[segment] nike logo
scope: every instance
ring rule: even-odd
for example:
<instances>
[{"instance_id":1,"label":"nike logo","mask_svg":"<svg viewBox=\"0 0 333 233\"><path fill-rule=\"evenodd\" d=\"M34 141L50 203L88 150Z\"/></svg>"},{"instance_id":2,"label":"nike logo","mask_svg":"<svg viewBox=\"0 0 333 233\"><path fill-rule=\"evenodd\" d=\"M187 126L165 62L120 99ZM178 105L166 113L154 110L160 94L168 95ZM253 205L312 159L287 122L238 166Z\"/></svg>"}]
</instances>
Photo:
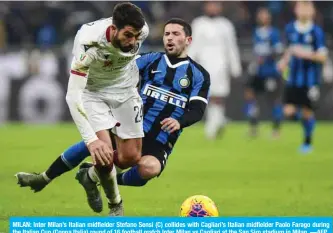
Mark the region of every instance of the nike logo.
<instances>
[{"instance_id":1,"label":"nike logo","mask_svg":"<svg viewBox=\"0 0 333 233\"><path fill-rule=\"evenodd\" d=\"M152 70L151 72L152 74L157 73L159 73L163 71L156 70Z\"/></svg>"}]
</instances>

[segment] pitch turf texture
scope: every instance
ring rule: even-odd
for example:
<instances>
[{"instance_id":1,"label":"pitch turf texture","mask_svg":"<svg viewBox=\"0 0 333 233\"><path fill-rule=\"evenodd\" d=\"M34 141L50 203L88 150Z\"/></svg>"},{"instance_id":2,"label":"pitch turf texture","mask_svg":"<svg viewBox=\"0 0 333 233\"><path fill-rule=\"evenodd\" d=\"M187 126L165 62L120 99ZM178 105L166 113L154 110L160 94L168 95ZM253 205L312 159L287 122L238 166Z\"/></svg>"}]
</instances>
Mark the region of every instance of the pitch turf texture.
<instances>
[{"instance_id":1,"label":"pitch turf texture","mask_svg":"<svg viewBox=\"0 0 333 233\"><path fill-rule=\"evenodd\" d=\"M196 194L202 194L211 197L216 203L222 216L332 216L333 210L333 158L332 141L333 123L318 123L314 139L314 152L308 156L301 155L296 151L301 141L302 131L299 124L295 123L284 124L281 138L273 141L270 137L270 125L261 125L259 138L252 140L246 137L246 123L234 123L229 125L223 137L216 141L211 142L204 139L203 128L200 124L185 130L168 162L165 170L161 177L153 180L144 187L121 187L121 193L124 200L126 216L177 216L181 203L189 196ZM86 202L83 190L74 178L76 169L62 176L41 192L33 193L29 188L20 188L16 183L15 173L21 171L43 171L65 148L81 139L74 125L70 124L63 125L45 126L9 125L0 127L1 167L0 171L1 179L0 204L0 232L8 232L8 217L13 216L82 216L98 215L91 212ZM102 216L107 214L106 201L104 210Z\"/></svg>"}]
</instances>

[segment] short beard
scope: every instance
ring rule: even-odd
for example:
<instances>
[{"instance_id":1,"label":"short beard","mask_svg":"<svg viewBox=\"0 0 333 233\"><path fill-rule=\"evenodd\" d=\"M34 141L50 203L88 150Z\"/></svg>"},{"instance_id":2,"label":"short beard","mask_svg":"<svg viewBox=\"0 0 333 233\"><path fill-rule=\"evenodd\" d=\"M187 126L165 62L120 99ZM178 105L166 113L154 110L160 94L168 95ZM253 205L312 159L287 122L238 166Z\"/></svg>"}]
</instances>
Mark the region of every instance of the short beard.
<instances>
[{"instance_id":1,"label":"short beard","mask_svg":"<svg viewBox=\"0 0 333 233\"><path fill-rule=\"evenodd\" d=\"M123 52L129 52L134 48L132 47L122 47L121 44L120 40L118 38L118 31L114 36L112 43L114 47L118 48Z\"/></svg>"},{"instance_id":2,"label":"short beard","mask_svg":"<svg viewBox=\"0 0 333 233\"><path fill-rule=\"evenodd\" d=\"M112 45L117 48L121 48L120 40L118 38L118 31L114 36L112 41Z\"/></svg>"},{"instance_id":3,"label":"short beard","mask_svg":"<svg viewBox=\"0 0 333 233\"><path fill-rule=\"evenodd\" d=\"M174 53L170 54L165 48L165 54L166 52L167 56L171 57L175 57L175 58L179 57L181 53L177 52L178 53Z\"/></svg>"}]
</instances>

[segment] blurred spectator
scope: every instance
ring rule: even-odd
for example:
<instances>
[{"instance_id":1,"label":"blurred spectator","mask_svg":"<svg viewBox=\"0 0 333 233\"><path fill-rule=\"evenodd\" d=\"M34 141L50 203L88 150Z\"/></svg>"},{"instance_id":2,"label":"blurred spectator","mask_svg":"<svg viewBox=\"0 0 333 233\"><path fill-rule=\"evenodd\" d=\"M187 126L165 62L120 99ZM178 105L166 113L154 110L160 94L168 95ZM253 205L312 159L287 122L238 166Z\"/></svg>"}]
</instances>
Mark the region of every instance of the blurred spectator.
<instances>
[{"instance_id":1,"label":"blurred spectator","mask_svg":"<svg viewBox=\"0 0 333 233\"><path fill-rule=\"evenodd\" d=\"M55 27L52 24L48 23L47 23L38 30L37 35L36 44L37 44L39 48L48 48L54 46L56 41L57 35Z\"/></svg>"},{"instance_id":2,"label":"blurred spectator","mask_svg":"<svg viewBox=\"0 0 333 233\"><path fill-rule=\"evenodd\" d=\"M5 40L9 46L23 46L31 44L38 46L42 44L56 45L60 45L72 37L80 25L87 22L96 20L102 17L110 17L114 6L117 2L53 2L0 2L0 31L5 27L5 32L1 32L0 38L2 48ZM273 16L273 21L275 25L283 29L285 23L293 19L293 2L286 2L278 0L271 0L267 1L224 1L224 7L226 12L225 16L233 22L237 31L237 35L244 39L250 39L251 33L255 24L255 19L254 15L258 7L265 6L269 8ZM161 45L161 34L164 22L171 17L181 17L188 21L192 21L195 17L200 16L203 2L161 1L134 1L133 3L139 6L144 13L151 29L150 36L145 45ZM323 25L327 33L333 34L333 28L330 26L333 20L333 2L316 2L319 23Z\"/></svg>"}]
</instances>

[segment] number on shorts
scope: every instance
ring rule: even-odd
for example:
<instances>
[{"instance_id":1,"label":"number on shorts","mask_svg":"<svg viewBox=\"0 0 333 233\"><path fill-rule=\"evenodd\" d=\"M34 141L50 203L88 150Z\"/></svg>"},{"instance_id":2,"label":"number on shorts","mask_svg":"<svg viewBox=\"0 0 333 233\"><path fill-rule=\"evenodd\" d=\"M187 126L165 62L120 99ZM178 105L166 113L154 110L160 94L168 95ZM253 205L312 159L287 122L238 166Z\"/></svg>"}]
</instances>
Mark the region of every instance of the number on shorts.
<instances>
[{"instance_id":1,"label":"number on shorts","mask_svg":"<svg viewBox=\"0 0 333 233\"><path fill-rule=\"evenodd\" d=\"M142 105L140 106L134 106L134 111L136 112L135 123L138 123L142 121L143 115L143 107Z\"/></svg>"}]
</instances>

